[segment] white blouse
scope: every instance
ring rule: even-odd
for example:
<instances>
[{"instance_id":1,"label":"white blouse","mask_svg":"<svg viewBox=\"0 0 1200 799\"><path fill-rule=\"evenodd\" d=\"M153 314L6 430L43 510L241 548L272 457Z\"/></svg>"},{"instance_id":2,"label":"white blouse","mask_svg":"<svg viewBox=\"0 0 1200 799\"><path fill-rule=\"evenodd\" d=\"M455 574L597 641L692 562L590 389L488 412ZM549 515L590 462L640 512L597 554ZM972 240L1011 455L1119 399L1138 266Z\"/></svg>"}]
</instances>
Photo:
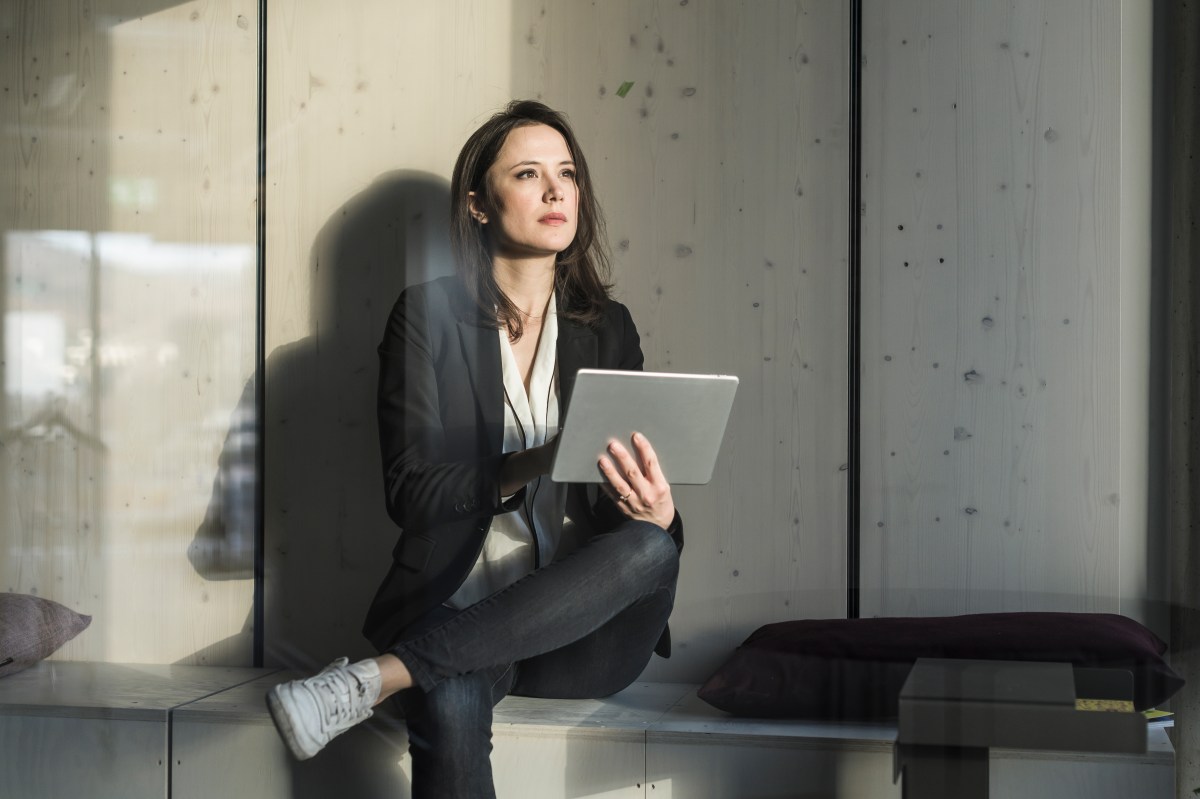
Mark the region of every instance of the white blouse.
<instances>
[{"instance_id":1,"label":"white blouse","mask_svg":"<svg viewBox=\"0 0 1200 799\"><path fill-rule=\"evenodd\" d=\"M575 547L567 545L572 525L564 516L567 484L553 482L546 474L526 486L525 500L517 510L495 516L476 562L464 582L445 604L456 609L464 608L508 586L534 570L536 550L539 564L546 564ZM559 391L557 375L557 341L558 329L555 298L551 295L532 366L528 395L504 325L499 330L505 405L504 452L513 452L542 445L559 431Z\"/></svg>"}]
</instances>

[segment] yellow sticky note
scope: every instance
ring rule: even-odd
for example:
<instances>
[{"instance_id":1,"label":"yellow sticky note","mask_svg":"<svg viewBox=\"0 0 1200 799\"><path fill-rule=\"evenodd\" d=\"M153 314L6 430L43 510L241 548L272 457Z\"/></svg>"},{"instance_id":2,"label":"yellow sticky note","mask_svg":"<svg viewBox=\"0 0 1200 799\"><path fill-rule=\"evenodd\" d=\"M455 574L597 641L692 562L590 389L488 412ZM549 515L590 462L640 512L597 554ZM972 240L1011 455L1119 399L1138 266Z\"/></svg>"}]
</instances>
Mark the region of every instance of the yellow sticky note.
<instances>
[{"instance_id":1,"label":"yellow sticky note","mask_svg":"<svg viewBox=\"0 0 1200 799\"><path fill-rule=\"evenodd\" d=\"M1134 712L1133 701L1123 700L1100 699L1076 699L1074 708L1078 711L1123 712Z\"/></svg>"}]
</instances>

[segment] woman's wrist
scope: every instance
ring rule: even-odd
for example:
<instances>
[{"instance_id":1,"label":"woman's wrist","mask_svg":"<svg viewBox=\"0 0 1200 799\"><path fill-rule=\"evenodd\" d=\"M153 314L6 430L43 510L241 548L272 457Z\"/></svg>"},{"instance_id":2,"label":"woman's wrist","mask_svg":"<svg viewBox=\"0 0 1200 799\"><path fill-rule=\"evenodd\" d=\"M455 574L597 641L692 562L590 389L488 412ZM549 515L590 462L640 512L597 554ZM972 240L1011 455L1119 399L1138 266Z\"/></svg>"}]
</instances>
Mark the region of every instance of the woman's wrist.
<instances>
[{"instance_id":1,"label":"woman's wrist","mask_svg":"<svg viewBox=\"0 0 1200 799\"><path fill-rule=\"evenodd\" d=\"M522 478L526 470L523 466L526 455L525 451L517 451L508 455L503 462L499 476L499 492L501 497L513 495L528 481Z\"/></svg>"}]
</instances>

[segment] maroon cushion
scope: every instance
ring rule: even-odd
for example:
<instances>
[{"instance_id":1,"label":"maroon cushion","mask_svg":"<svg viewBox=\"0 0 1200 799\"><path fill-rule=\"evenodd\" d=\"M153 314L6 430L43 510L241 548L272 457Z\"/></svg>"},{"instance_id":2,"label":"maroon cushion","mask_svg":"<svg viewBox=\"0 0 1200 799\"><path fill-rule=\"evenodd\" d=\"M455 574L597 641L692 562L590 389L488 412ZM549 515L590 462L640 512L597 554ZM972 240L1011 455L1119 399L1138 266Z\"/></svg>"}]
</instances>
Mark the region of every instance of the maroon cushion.
<instances>
[{"instance_id":1,"label":"maroon cushion","mask_svg":"<svg viewBox=\"0 0 1200 799\"><path fill-rule=\"evenodd\" d=\"M0 593L0 677L22 670L49 656L87 627L91 621L90 616L80 614L54 601L30 595L11 593Z\"/></svg>"},{"instance_id":2,"label":"maroon cushion","mask_svg":"<svg viewBox=\"0 0 1200 799\"><path fill-rule=\"evenodd\" d=\"M1133 673L1135 707L1140 710L1159 705L1182 687L1184 681L1161 659L1167 647L1153 632L1131 619L1111 614L1051 613L1001 613L940 617L807 620L770 624L755 630L697 692L703 700L726 712L744 716L871 720L896 717L900 690L916 658L940 658L1069 662L1076 666L1121 668Z\"/></svg>"}]
</instances>

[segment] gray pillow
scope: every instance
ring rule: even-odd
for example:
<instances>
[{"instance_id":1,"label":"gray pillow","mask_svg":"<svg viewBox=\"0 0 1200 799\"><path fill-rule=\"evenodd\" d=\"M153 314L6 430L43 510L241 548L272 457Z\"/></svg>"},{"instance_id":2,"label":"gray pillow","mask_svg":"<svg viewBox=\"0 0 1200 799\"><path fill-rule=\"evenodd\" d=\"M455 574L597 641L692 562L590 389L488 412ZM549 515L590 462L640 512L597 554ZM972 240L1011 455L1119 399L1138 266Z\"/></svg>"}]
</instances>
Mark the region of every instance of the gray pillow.
<instances>
[{"instance_id":1,"label":"gray pillow","mask_svg":"<svg viewBox=\"0 0 1200 799\"><path fill-rule=\"evenodd\" d=\"M0 677L20 671L47 657L88 627L92 617L80 614L54 601L24 594L0 593Z\"/></svg>"}]
</instances>

